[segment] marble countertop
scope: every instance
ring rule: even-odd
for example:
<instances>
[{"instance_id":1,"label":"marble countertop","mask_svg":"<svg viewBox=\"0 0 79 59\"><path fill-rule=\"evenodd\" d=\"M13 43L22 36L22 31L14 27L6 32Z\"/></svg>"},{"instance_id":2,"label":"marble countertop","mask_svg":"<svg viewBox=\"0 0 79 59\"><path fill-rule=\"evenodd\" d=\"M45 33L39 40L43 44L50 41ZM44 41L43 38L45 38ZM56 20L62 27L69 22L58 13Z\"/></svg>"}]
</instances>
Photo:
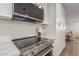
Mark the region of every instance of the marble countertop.
<instances>
[{"instance_id":1,"label":"marble countertop","mask_svg":"<svg viewBox=\"0 0 79 59\"><path fill-rule=\"evenodd\" d=\"M20 52L17 48L13 43L11 40L11 37L5 36L0 36L0 56L16 56L20 55Z\"/></svg>"}]
</instances>

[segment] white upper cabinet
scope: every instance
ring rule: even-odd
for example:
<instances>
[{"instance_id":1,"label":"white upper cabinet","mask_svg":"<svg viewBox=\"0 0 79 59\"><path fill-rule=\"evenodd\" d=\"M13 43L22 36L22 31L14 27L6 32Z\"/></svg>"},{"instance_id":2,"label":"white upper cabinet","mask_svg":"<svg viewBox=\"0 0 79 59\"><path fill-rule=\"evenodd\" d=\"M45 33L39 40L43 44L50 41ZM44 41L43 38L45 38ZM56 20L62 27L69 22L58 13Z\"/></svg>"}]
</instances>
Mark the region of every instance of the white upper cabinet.
<instances>
[{"instance_id":1,"label":"white upper cabinet","mask_svg":"<svg viewBox=\"0 0 79 59\"><path fill-rule=\"evenodd\" d=\"M12 3L0 3L0 19L8 19L8 20L12 18Z\"/></svg>"}]
</instances>

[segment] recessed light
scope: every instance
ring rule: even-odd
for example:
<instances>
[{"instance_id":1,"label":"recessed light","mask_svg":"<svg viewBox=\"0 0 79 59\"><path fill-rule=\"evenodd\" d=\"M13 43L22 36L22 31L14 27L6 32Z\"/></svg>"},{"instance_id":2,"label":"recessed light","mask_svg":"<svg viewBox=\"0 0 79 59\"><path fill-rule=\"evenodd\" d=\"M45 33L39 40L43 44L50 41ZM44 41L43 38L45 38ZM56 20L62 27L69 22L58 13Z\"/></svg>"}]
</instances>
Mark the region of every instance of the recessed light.
<instances>
[{"instance_id":1,"label":"recessed light","mask_svg":"<svg viewBox=\"0 0 79 59\"><path fill-rule=\"evenodd\" d=\"M42 8L40 5L39 8Z\"/></svg>"}]
</instances>

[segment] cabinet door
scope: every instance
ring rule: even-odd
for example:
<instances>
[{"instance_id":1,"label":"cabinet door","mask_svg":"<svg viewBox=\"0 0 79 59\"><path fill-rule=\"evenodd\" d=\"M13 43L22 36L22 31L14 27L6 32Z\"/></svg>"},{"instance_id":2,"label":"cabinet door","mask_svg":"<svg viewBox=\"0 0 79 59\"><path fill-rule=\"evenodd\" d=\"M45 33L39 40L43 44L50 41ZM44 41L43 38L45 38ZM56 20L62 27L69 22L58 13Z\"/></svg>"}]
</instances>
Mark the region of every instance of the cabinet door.
<instances>
[{"instance_id":1,"label":"cabinet door","mask_svg":"<svg viewBox=\"0 0 79 59\"><path fill-rule=\"evenodd\" d=\"M23 4L24 3L14 3L14 12L25 15Z\"/></svg>"},{"instance_id":2,"label":"cabinet door","mask_svg":"<svg viewBox=\"0 0 79 59\"><path fill-rule=\"evenodd\" d=\"M42 9L35 5L31 3L27 3L26 5L25 3L26 12L27 12L29 16L43 20L43 9Z\"/></svg>"},{"instance_id":3,"label":"cabinet door","mask_svg":"<svg viewBox=\"0 0 79 59\"><path fill-rule=\"evenodd\" d=\"M31 3L14 3L14 12L21 14L30 16L31 17L37 18L43 20L43 9L42 9L35 5Z\"/></svg>"}]
</instances>

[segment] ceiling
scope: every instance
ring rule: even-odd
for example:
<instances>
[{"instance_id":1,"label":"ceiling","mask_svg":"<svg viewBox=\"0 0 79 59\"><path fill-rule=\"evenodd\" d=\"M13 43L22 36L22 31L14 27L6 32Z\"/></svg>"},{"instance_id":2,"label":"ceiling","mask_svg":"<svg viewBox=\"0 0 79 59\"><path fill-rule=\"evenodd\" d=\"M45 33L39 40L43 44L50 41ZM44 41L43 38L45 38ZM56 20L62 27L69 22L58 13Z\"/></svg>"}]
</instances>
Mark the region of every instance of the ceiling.
<instances>
[{"instance_id":1,"label":"ceiling","mask_svg":"<svg viewBox=\"0 0 79 59\"><path fill-rule=\"evenodd\" d=\"M79 3L63 3L63 4L66 14L67 17L73 17L71 18L79 16Z\"/></svg>"}]
</instances>

